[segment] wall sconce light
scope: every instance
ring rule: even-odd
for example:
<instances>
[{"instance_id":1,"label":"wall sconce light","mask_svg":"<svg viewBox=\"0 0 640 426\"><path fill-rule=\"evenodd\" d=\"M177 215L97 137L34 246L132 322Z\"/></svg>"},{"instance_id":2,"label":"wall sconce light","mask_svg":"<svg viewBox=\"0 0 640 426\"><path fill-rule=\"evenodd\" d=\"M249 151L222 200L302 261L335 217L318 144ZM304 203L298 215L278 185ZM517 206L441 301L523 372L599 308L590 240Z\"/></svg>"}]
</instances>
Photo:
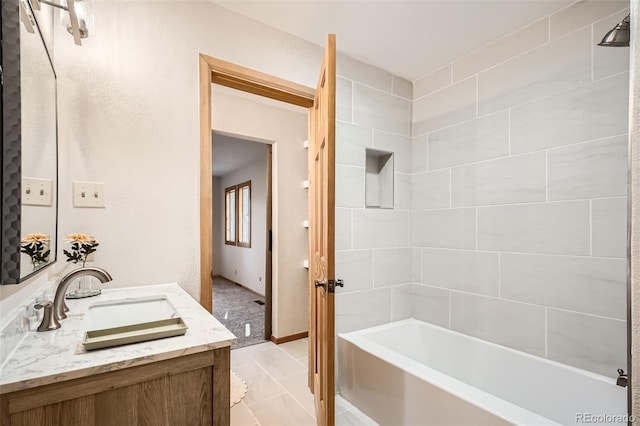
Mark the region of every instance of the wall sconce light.
<instances>
[{"instance_id":1,"label":"wall sconce light","mask_svg":"<svg viewBox=\"0 0 640 426\"><path fill-rule=\"evenodd\" d=\"M81 39L86 39L89 35L89 27L91 26L93 17L91 13L91 6L88 0L66 0L66 6L49 0L30 0L34 10L40 10L42 3L63 10L69 13L61 13L60 17L61 22L73 37L76 45L81 45Z\"/></svg>"}]
</instances>

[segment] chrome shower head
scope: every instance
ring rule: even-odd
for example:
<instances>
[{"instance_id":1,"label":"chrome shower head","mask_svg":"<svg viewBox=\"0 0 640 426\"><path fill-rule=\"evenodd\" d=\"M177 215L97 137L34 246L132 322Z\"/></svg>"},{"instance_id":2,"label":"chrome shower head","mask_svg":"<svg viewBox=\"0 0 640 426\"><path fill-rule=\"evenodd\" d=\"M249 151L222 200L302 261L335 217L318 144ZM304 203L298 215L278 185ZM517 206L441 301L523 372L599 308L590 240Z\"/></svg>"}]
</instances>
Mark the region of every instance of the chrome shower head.
<instances>
[{"instance_id":1,"label":"chrome shower head","mask_svg":"<svg viewBox=\"0 0 640 426\"><path fill-rule=\"evenodd\" d=\"M628 47L630 44L630 15L627 15L624 19L605 35L601 42L597 45L608 47Z\"/></svg>"}]
</instances>

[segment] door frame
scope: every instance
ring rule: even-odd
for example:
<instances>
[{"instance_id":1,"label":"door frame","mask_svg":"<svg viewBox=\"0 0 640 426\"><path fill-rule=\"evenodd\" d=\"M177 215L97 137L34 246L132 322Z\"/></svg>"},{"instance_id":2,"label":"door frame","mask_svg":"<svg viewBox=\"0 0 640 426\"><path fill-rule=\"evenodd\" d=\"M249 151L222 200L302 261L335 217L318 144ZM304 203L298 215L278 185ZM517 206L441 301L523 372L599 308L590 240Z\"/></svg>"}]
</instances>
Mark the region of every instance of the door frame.
<instances>
[{"instance_id":1,"label":"door frame","mask_svg":"<svg viewBox=\"0 0 640 426\"><path fill-rule=\"evenodd\" d=\"M309 109L309 115L314 104L315 90L311 88L203 54L199 54L199 120L200 142L200 304L211 313L213 300L212 287L213 238L212 179L212 146L211 142L212 128L211 116L212 112L212 97L211 84L213 83Z\"/></svg>"}]
</instances>

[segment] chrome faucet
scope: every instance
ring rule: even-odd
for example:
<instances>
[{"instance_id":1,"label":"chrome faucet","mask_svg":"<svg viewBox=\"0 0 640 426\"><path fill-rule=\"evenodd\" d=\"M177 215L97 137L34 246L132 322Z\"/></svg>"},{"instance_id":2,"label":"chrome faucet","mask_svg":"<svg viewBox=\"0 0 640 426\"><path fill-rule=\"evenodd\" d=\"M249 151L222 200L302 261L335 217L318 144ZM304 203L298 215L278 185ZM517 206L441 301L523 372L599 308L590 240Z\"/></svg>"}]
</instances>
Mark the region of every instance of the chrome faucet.
<instances>
[{"instance_id":1,"label":"chrome faucet","mask_svg":"<svg viewBox=\"0 0 640 426\"><path fill-rule=\"evenodd\" d=\"M71 282L82 276L92 276L104 283L112 281L111 275L103 269L95 267L85 267L70 272L63 277L58 285L53 303L54 315L57 320L61 320L67 317L65 310L66 306L64 300L66 291Z\"/></svg>"}]
</instances>

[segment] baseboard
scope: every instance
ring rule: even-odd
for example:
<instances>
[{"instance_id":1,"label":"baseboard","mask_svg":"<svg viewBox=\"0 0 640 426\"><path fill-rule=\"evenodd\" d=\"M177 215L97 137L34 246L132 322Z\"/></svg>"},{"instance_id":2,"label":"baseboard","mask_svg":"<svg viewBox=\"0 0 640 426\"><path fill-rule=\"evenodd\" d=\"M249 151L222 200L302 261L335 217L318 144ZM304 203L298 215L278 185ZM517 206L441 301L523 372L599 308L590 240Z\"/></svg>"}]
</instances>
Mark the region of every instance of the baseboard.
<instances>
[{"instance_id":1,"label":"baseboard","mask_svg":"<svg viewBox=\"0 0 640 426\"><path fill-rule=\"evenodd\" d=\"M283 337L276 337L272 335L271 337L271 341L276 344L280 344L296 340L302 339L308 337L308 331L303 332Z\"/></svg>"},{"instance_id":2,"label":"baseboard","mask_svg":"<svg viewBox=\"0 0 640 426\"><path fill-rule=\"evenodd\" d=\"M242 287L248 291L249 291L257 295L266 299L267 298L263 295L262 295L254 290L245 286L222 275L217 275L213 277L216 278L221 278L226 280L232 283Z\"/></svg>"}]
</instances>

